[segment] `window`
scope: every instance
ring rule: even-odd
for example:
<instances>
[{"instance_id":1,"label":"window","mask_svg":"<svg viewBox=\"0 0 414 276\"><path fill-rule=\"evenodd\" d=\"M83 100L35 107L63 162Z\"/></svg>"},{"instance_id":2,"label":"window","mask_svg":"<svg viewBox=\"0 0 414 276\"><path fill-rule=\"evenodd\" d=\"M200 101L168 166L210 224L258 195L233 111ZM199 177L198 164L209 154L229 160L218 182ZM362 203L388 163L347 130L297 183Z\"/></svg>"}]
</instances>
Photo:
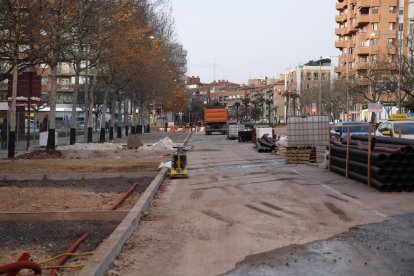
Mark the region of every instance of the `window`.
<instances>
[{"instance_id":1,"label":"window","mask_svg":"<svg viewBox=\"0 0 414 276\"><path fill-rule=\"evenodd\" d=\"M372 14L378 14L379 10L379 7L375 6L376 7L372 7Z\"/></svg>"},{"instance_id":2,"label":"window","mask_svg":"<svg viewBox=\"0 0 414 276\"><path fill-rule=\"evenodd\" d=\"M314 80L318 80L318 72L314 72L313 76L314 74Z\"/></svg>"},{"instance_id":3,"label":"window","mask_svg":"<svg viewBox=\"0 0 414 276\"><path fill-rule=\"evenodd\" d=\"M371 55L371 58L372 62L376 62L378 59L378 55Z\"/></svg>"},{"instance_id":4,"label":"window","mask_svg":"<svg viewBox=\"0 0 414 276\"><path fill-rule=\"evenodd\" d=\"M390 46L394 46L395 44L395 39L393 38L389 38L388 41L388 45Z\"/></svg>"},{"instance_id":5,"label":"window","mask_svg":"<svg viewBox=\"0 0 414 276\"><path fill-rule=\"evenodd\" d=\"M362 33L366 33L367 31L366 26L365 26L361 28L360 31Z\"/></svg>"},{"instance_id":6,"label":"window","mask_svg":"<svg viewBox=\"0 0 414 276\"><path fill-rule=\"evenodd\" d=\"M369 8L361 8L360 10L360 14L363 15L369 15Z\"/></svg>"},{"instance_id":7,"label":"window","mask_svg":"<svg viewBox=\"0 0 414 276\"><path fill-rule=\"evenodd\" d=\"M311 79L310 72L307 72L306 75L306 79L309 80Z\"/></svg>"},{"instance_id":8,"label":"window","mask_svg":"<svg viewBox=\"0 0 414 276\"><path fill-rule=\"evenodd\" d=\"M395 7L394 6L390 6L389 8L389 12L390 14L394 14L395 12Z\"/></svg>"},{"instance_id":9,"label":"window","mask_svg":"<svg viewBox=\"0 0 414 276\"><path fill-rule=\"evenodd\" d=\"M70 65L68 63L64 62L63 62L61 63L60 64L60 71L63 73L68 73L70 68Z\"/></svg>"},{"instance_id":10,"label":"window","mask_svg":"<svg viewBox=\"0 0 414 276\"><path fill-rule=\"evenodd\" d=\"M404 15L404 10L405 9L401 8L399 10L399 15Z\"/></svg>"},{"instance_id":11,"label":"window","mask_svg":"<svg viewBox=\"0 0 414 276\"><path fill-rule=\"evenodd\" d=\"M389 62L393 62L395 59L395 55L391 54L390 53L387 57L387 61Z\"/></svg>"},{"instance_id":12,"label":"window","mask_svg":"<svg viewBox=\"0 0 414 276\"><path fill-rule=\"evenodd\" d=\"M409 32L412 33L414 29L414 20L410 20L409 23Z\"/></svg>"},{"instance_id":13,"label":"window","mask_svg":"<svg viewBox=\"0 0 414 276\"><path fill-rule=\"evenodd\" d=\"M372 46L378 46L378 39L373 39L371 40L372 42Z\"/></svg>"},{"instance_id":14,"label":"window","mask_svg":"<svg viewBox=\"0 0 414 276\"><path fill-rule=\"evenodd\" d=\"M362 63L366 63L368 60L367 56L360 56L359 60L361 64Z\"/></svg>"},{"instance_id":15,"label":"window","mask_svg":"<svg viewBox=\"0 0 414 276\"><path fill-rule=\"evenodd\" d=\"M394 30L395 28L395 23L394 22L390 22L389 25L389 30Z\"/></svg>"},{"instance_id":16,"label":"window","mask_svg":"<svg viewBox=\"0 0 414 276\"><path fill-rule=\"evenodd\" d=\"M367 77L368 73L367 74L367 70L359 70L359 76L362 77Z\"/></svg>"},{"instance_id":17,"label":"window","mask_svg":"<svg viewBox=\"0 0 414 276\"><path fill-rule=\"evenodd\" d=\"M373 31L378 30L378 23L372 23L372 30L375 30Z\"/></svg>"}]
</instances>

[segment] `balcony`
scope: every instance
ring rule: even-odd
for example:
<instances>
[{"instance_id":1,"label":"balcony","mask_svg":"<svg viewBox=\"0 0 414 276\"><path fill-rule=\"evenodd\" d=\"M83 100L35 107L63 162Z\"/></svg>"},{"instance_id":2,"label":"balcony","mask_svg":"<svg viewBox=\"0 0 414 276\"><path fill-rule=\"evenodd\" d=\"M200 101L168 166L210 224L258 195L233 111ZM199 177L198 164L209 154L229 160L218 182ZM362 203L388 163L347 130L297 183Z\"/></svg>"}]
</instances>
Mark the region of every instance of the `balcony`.
<instances>
[{"instance_id":1,"label":"balcony","mask_svg":"<svg viewBox=\"0 0 414 276\"><path fill-rule=\"evenodd\" d=\"M356 36L356 44L359 45L360 45L361 42L367 41L368 37L368 34L366 33L358 33Z\"/></svg>"},{"instance_id":2,"label":"balcony","mask_svg":"<svg viewBox=\"0 0 414 276\"><path fill-rule=\"evenodd\" d=\"M342 74L345 73L346 69L346 67L344 66L338 66L334 68L334 72L338 74Z\"/></svg>"},{"instance_id":3,"label":"balcony","mask_svg":"<svg viewBox=\"0 0 414 276\"><path fill-rule=\"evenodd\" d=\"M347 8L347 1L343 1L342 3L336 3L336 8L337 10L341 10L345 9L346 6Z\"/></svg>"},{"instance_id":4,"label":"balcony","mask_svg":"<svg viewBox=\"0 0 414 276\"><path fill-rule=\"evenodd\" d=\"M335 34L338 36L344 36L346 32L346 29L344 28L336 28L335 30Z\"/></svg>"},{"instance_id":5,"label":"balcony","mask_svg":"<svg viewBox=\"0 0 414 276\"><path fill-rule=\"evenodd\" d=\"M338 59L339 64L346 64L348 62L347 58L347 54L342 54L344 55L340 55Z\"/></svg>"},{"instance_id":6,"label":"balcony","mask_svg":"<svg viewBox=\"0 0 414 276\"><path fill-rule=\"evenodd\" d=\"M347 46L347 42L349 42L344 40L342 41L335 41L335 47L338 48L346 48Z\"/></svg>"},{"instance_id":7,"label":"balcony","mask_svg":"<svg viewBox=\"0 0 414 276\"><path fill-rule=\"evenodd\" d=\"M359 70L368 70L370 67L370 63L368 62L360 62L356 64L356 69Z\"/></svg>"},{"instance_id":8,"label":"balcony","mask_svg":"<svg viewBox=\"0 0 414 276\"><path fill-rule=\"evenodd\" d=\"M370 15L362 14L357 14L356 21L356 25L358 26L362 26L366 25L370 23L371 17Z\"/></svg>"},{"instance_id":9,"label":"balcony","mask_svg":"<svg viewBox=\"0 0 414 276\"><path fill-rule=\"evenodd\" d=\"M371 0L359 0L357 4L357 9L364 8L364 7L367 8L371 7ZM376 0L372 0L374 1ZM378 4L377 6L379 6Z\"/></svg>"},{"instance_id":10,"label":"balcony","mask_svg":"<svg viewBox=\"0 0 414 276\"><path fill-rule=\"evenodd\" d=\"M375 54L373 55L378 55L379 53L379 47L377 46L372 46L370 52L371 55Z\"/></svg>"},{"instance_id":11,"label":"balcony","mask_svg":"<svg viewBox=\"0 0 414 276\"><path fill-rule=\"evenodd\" d=\"M337 15L335 18L337 23L342 23L346 21L347 19L346 14L341 14L343 15Z\"/></svg>"},{"instance_id":12,"label":"balcony","mask_svg":"<svg viewBox=\"0 0 414 276\"><path fill-rule=\"evenodd\" d=\"M371 48L369 47L360 47L356 49L356 54L359 55L369 55L371 51Z\"/></svg>"},{"instance_id":13,"label":"balcony","mask_svg":"<svg viewBox=\"0 0 414 276\"><path fill-rule=\"evenodd\" d=\"M357 33L359 29L357 26L348 26L347 29L346 34L351 35Z\"/></svg>"}]
</instances>

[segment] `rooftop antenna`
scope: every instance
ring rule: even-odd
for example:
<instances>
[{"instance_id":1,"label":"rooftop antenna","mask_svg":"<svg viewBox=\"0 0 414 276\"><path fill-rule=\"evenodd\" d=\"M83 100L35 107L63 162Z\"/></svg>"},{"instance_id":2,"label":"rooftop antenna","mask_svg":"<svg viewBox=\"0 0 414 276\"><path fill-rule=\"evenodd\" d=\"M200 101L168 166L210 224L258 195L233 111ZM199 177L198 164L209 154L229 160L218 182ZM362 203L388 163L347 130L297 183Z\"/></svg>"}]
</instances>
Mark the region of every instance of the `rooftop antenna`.
<instances>
[{"instance_id":1,"label":"rooftop antenna","mask_svg":"<svg viewBox=\"0 0 414 276\"><path fill-rule=\"evenodd\" d=\"M216 80L216 66L215 61L213 66L214 76L214 83Z\"/></svg>"}]
</instances>

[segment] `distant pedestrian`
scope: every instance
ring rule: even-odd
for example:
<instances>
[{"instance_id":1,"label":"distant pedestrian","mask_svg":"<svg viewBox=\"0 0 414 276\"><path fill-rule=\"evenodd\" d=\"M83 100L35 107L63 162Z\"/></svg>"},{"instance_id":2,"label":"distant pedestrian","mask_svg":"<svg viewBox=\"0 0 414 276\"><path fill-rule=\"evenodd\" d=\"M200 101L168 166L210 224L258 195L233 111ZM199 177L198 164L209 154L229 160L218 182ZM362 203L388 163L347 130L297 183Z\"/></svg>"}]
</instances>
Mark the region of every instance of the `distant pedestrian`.
<instances>
[{"instance_id":1,"label":"distant pedestrian","mask_svg":"<svg viewBox=\"0 0 414 276\"><path fill-rule=\"evenodd\" d=\"M7 147L8 128L7 119L3 119L3 121L1 129L1 149L6 149Z\"/></svg>"}]
</instances>

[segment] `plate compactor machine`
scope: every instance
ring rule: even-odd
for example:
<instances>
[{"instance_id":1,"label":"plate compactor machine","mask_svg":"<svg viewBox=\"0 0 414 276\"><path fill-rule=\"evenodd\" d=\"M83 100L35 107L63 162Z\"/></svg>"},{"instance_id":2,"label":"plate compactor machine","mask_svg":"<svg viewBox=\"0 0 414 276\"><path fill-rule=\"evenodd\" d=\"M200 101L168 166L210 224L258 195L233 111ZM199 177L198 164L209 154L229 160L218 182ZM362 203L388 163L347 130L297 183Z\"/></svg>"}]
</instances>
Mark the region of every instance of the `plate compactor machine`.
<instances>
[{"instance_id":1,"label":"plate compactor machine","mask_svg":"<svg viewBox=\"0 0 414 276\"><path fill-rule=\"evenodd\" d=\"M188 177L187 164L187 155L185 151L183 146L176 146L177 151L171 154L171 163L170 178L186 178Z\"/></svg>"}]
</instances>

